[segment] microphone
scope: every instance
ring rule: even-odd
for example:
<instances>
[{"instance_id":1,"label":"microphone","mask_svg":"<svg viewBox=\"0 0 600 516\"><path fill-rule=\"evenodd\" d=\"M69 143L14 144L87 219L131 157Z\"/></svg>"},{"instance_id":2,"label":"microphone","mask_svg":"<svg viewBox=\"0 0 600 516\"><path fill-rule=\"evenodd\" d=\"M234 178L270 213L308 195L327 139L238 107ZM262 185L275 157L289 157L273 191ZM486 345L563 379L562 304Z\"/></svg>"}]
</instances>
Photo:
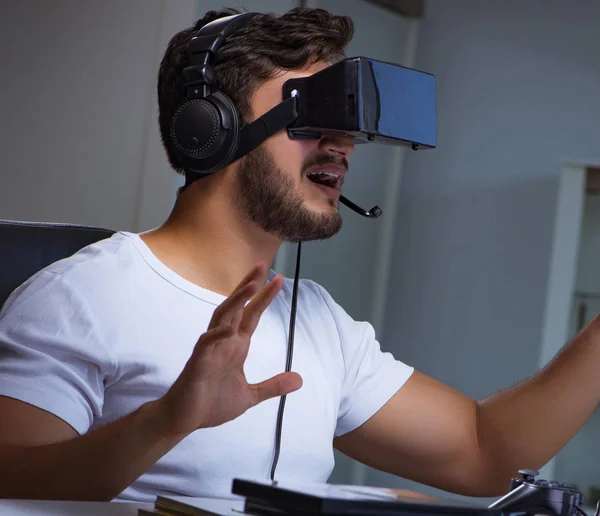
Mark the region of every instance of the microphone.
<instances>
[{"instance_id":1,"label":"microphone","mask_svg":"<svg viewBox=\"0 0 600 516\"><path fill-rule=\"evenodd\" d=\"M352 202L343 196L340 196L339 200L343 204L362 216L369 218L376 218L382 215L382 211L378 206L374 206L368 211L365 210Z\"/></svg>"}]
</instances>

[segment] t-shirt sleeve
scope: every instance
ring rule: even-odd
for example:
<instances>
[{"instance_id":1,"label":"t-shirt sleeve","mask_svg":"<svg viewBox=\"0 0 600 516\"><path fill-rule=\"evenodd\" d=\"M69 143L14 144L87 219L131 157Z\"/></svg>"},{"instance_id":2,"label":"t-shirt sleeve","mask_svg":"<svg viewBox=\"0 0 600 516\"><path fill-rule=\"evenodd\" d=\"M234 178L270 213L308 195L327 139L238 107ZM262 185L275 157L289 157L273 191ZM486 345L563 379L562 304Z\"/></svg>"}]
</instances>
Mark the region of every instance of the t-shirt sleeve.
<instances>
[{"instance_id":1,"label":"t-shirt sleeve","mask_svg":"<svg viewBox=\"0 0 600 516\"><path fill-rule=\"evenodd\" d=\"M412 375L414 368L394 358L391 353L382 351L371 324L354 320L333 299L323 287L317 287L334 318L339 332L345 370L335 435L340 436L358 428L384 406Z\"/></svg>"},{"instance_id":2,"label":"t-shirt sleeve","mask_svg":"<svg viewBox=\"0 0 600 516\"><path fill-rule=\"evenodd\" d=\"M115 363L100 336L90 310L84 299L64 277L51 272L42 271L13 292L2 308L0 315L0 395L17 399L52 413L72 426L78 433L83 434L91 427L94 418L102 414L105 380L113 371Z\"/></svg>"}]
</instances>

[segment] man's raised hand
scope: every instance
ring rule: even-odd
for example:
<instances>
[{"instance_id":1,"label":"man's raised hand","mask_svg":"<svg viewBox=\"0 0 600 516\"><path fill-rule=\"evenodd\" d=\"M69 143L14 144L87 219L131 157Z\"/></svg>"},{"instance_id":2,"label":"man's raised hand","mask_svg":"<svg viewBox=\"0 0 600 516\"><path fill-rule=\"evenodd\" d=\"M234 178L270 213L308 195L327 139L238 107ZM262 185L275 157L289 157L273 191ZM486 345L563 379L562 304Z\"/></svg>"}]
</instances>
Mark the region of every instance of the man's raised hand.
<instances>
[{"instance_id":1,"label":"man's raised hand","mask_svg":"<svg viewBox=\"0 0 600 516\"><path fill-rule=\"evenodd\" d=\"M284 278L278 275L263 288L269 270L265 264L259 264L244 278L229 297L216 309L206 332L200 337L190 358L181 374L166 395L158 401L169 435L183 437L199 428L217 426L238 417L251 407L265 400L293 392L301 387L302 381L298 373L286 372L254 385L248 384L243 369L252 336L264 312L283 286Z\"/></svg>"}]
</instances>

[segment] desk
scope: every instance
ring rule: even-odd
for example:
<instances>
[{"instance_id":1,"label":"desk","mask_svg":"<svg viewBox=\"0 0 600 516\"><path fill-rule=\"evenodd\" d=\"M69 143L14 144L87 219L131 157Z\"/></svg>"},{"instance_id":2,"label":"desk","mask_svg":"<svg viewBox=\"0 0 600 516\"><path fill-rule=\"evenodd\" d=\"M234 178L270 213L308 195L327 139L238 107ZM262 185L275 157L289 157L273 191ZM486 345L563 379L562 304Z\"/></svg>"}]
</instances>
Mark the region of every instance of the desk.
<instances>
[{"instance_id":1,"label":"desk","mask_svg":"<svg viewBox=\"0 0 600 516\"><path fill-rule=\"evenodd\" d=\"M154 503L106 502L51 501L35 500L0 500L0 515L13 516L137 516L137 512L139 508L153 509Z\"/></svg>"}]
</instances>

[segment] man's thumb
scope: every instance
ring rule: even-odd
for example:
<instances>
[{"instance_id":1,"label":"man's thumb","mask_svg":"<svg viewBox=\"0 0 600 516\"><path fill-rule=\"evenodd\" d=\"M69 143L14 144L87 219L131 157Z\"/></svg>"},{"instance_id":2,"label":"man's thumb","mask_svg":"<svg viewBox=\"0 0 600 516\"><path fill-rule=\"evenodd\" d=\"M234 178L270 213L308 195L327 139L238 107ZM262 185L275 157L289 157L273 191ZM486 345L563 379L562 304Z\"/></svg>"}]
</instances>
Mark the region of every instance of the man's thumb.
<instances>
[{"instance_id":1,"label":"man's thumb","mask_svg":"<svg viewBox=\"0 0 600 516\"><path fill-rule=\"evenodd\" d=\"M302 386L303 381L299 374L292 372L286 372L275 376L258 384L251 385L250 388L254 391L255 401L254 405L266 400L272 398L288 394L297 390Z\"/></svg>"}]
</instances>

